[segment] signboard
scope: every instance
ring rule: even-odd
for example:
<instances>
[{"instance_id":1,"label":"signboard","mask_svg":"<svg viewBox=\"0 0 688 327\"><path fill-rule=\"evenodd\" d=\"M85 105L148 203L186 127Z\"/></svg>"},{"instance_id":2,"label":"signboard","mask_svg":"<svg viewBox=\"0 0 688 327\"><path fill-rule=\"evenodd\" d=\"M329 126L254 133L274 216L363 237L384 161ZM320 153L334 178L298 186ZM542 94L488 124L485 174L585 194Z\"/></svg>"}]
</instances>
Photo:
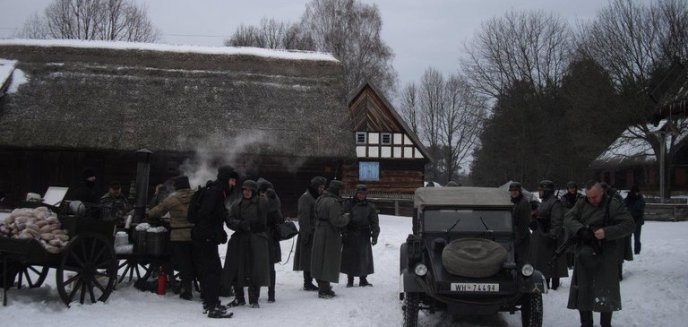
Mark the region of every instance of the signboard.
<instances>
[{"instance_id":1,"label":"signboard","mask_svg":"<svg viewBox=\"0 0 688 327\"><path fill-rule=\"evenodd\" d=\"M363 162L362 160L359 164L359 181L379 181L379 162Z\"/></svg>"}]
</instances>

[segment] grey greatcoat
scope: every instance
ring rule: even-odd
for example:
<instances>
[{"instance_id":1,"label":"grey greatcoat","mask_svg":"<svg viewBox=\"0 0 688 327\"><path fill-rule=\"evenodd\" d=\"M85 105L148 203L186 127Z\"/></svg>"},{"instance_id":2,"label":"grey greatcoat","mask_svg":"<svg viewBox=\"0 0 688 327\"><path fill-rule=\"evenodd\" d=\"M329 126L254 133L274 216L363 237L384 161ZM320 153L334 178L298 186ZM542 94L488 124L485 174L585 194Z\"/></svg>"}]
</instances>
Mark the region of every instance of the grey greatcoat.
<instances>
[{"instance_id":1,"label":"grey greatcoat","mask_svg":"<svg viewBox=\"0 0 688 327\"><path fill-rule=\"evenodd\" d=\"M251 200L243 199L231 207L227 222L228 227L234 231L227 246L226 264L222 273L223 285L233 285L238 287L251 286L269 286L270 278L268 238L266 233L267 223L267 213L265 209L266 203L264 199L255 195Z\"/></svg>"},{"instance_id":2,"label":"grey greatcoat","mask_svg":"<svg viewBox=\"0 0 688 327\"><path fill-rule=\"evenodd\" d=\"M342 243L341 234L342 228L348 224L351 216L343 210L341 197L328 191L316 200L316 215L317 219L313 238L313 242L311 262L311 272L313 279L331 282L338 283L340 271Z\"/></svg>"},{"instance_id":3,"label":"grey greatcoat","mask_svg":"<svg viewBox=\"0 0 688 327\"><path fill-rule=\"evenodd\" d=\"M317 219L315 215L315 204L316 200L319 196L317 189L310 188L298 199L298 209L299 233L296 246L293 270L298 271L310 271L312 243L315 229L315 223Z\"/></svg>"},{"instance_id":4,"label":"grey greatcoat","mask_svg":"<svg viewBox=\"0 0 688 327\"><path fill-rule=\"evenodd\" d=\"M343 242L341 272L353 276L366 276L374 273L374 266L371 239L377 239L380 232L378 214L375 206L366 200L358 201L354 197L350 211L351 220L345 229L345 233L343 237Z\"/></svg>"},{"instance_id":5,"label":"grey greatcoat","mask_svg":"<svg viewBox=\"0 0 688 327\"><path fill-rule=\"evenodd\" d=\"M538 224L537 229L533 231L530 247L530 263L547 278L553 278L568 277L568 271L565 256L560 256L554 264L554 268L548 264L559 245L564 242L564 235L563 222L564 216L563 207L560 201L554 196L549 196L542 202L538 208L537 220Z\"/></svg>"},{"instance_id":6,"label":"grey greatcoat","mask_svg":"<svg viewBox=\"0 0 688 327\"><path fill-rule=\"evenodd\" d=\"M576 247L574 268L569 297L568 308L586 311L608 312L621 310L621 299L619 287L618 264L618 251L625 239L632 231L635 223L622 202L605 196L598 207L593 206L586 200L578 202L565 216L565 228L570 235L576 235L580 229L589 226L594 230L598 228L604 228L606 238L601 241L602 252L598 254L593 254L592 248L585 244L578 244Z\"/></svg>"},{"instance_id":7,"label":"grey greatcoat","mask_svg":"<svg viewBox=\"0 0 688 327\"><path fill-rule=\"evenodd\" d=\"M530 213L531 209L531 205L522 194L515 198L511 198L511 200L514 205L512 212L516 254L516 260L518 265L520 266L528 262L531 234L529 228L531 217Z\"/></svg>"}]
</instances>

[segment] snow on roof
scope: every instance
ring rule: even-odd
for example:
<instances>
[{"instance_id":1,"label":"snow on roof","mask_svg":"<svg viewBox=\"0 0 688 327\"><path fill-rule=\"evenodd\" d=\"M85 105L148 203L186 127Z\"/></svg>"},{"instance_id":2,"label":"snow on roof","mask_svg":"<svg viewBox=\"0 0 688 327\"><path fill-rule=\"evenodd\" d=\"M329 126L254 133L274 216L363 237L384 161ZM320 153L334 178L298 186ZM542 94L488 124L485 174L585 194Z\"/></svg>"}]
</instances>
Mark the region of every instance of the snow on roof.
<instances>
[{"instance_id":1,"label":"snow on roof","mask_svg":"<svg viewBox=\"0 0 688 327\"><path fill-rule=\"evenodd\" d=\"M174 45L155 43L125 42L121 41L101 41L79 40L53 39L49 40L29 39L0 39L0 45L36 46L47 47L88 48L134 50L184 53L191 53L225 55L248 55L271 58L295 60L339 61L328 53L294 50L281 50L247 47L219 47L184 45Z\"/></svg>"},{"instance_id":2,"label":"snow on roof","mask_svg":"<svg viewBox=\"0 0 688 327\"><path fill-rule=\"evenodd\" d=\"M646 132L638 126L633 126L624 130L618 138L603 152L593 161L598 162L619 162L630 160L637 162L652 162L656 161L656 157L651 145L644 139L638 136L644 136ZM665 138L667 152L670 150L672 145L677 144L688 135L688 128L684 128L688 123L688 119L679 119L672 123L678 133L674 135L669 134L670 136ZM658 125L650 124L645 125L645 129L651 133L658 133L662 131L671 131L672 128L668 125L668 119L663 119Z\"/></svg>"},{"instance_id":3,"label":"snow on roof","mask_svg":"<svg viewBox=\"0 0 688 327\"><path fill-rule=\"evenodd\" d=\"M2 94L2 90L3 90L6 84L12 75L13 70L14 71L17 61L15 60L9 60L0 58L0 95Z\"/></svg>"}]
</instances>

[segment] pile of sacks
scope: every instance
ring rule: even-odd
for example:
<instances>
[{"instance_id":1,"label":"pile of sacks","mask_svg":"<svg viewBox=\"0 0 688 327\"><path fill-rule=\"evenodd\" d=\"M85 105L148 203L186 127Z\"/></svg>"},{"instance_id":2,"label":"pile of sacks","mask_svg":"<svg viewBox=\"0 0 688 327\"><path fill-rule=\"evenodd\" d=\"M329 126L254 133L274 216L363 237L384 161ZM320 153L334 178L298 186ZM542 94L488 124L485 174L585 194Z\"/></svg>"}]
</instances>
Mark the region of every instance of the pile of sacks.
<instances>
[{"instance_id":1,"label":"pile of sacks","mask_svg":"<svg viewBox=\"0 0 688 327\"><path fill-rule=\"evenodd\" d=\"M45 249L51 253L59 253L67 245L69 238L67 231L61 228L61 224L58 219L55 213L51 212L47 207L40 207L33 209L26 208L13 210L12 213L3 220L0 220L0 236L18 239L37 239Z\"/></svg>"}]
</instances>

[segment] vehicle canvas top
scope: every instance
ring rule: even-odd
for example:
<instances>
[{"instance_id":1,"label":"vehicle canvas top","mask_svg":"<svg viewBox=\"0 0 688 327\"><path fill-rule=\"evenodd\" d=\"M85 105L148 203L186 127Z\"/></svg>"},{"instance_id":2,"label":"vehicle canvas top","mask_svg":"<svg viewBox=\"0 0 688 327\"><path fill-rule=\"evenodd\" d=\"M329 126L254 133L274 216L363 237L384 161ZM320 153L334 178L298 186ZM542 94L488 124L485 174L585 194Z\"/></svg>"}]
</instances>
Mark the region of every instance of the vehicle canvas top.
<instances>
[{"instance_id":1,"label":"vehicle canvas top","mask_svg":"<svg viewBox=\"0 0 688 327\"><path fill-rule=\"evenodd\" d=\"M431 206L476 207L482 207L503 208L512 206L509 193L498 188L482 187L424 187L416 189L414 196L414 208L419 208Z\"/></svg>"}]
</instances>

